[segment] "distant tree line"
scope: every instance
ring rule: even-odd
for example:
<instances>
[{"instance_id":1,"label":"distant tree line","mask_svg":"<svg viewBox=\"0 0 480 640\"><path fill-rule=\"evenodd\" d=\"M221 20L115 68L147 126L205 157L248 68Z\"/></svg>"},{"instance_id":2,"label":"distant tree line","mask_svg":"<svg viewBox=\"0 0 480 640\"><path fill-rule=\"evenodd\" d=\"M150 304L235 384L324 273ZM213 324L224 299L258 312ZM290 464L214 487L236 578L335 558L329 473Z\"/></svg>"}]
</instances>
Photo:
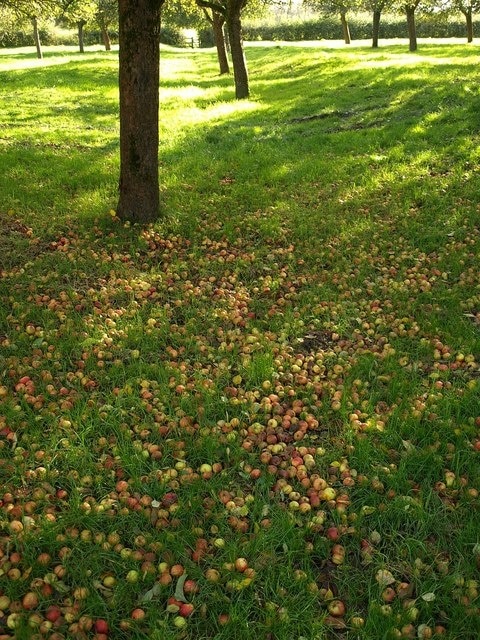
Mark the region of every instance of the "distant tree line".
<instances>
[{"instance_id":1,"label":"distant tree line","mask_svg":"<svg viewBox=\"0 0 480 640\"><path fill-rule=\"evenodd\" d=\"M85 27L96 30L96 37L101 39L107 51L111 47L110 30L117 28L118 20L118 13L117 0L0 0L0 47L25 46L28 41L28 31L35 44L38 58L42 58L42 40L47 44L66 44L65 39L49 28L54 23L58 26L76 29L79 49L83 53L85 42Z\"/></svg>"}]
</instances>

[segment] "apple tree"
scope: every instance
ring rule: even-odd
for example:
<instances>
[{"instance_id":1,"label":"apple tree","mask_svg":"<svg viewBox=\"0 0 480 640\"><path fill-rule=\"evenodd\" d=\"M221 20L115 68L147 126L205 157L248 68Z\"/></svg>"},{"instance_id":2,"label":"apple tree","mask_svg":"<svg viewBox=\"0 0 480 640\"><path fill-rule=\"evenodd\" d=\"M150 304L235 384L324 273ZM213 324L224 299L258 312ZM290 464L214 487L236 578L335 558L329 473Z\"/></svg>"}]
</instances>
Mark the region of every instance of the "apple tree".
<instances>
[{"instance_id":1,"label":"apple tree","mask_svg":"<svg viewBox=\"0 0 480 640\"><path fill-rule=\"evenodd\" d=\"M95 18L101 32L103 42L106 50L109 51L111 48L111 44L109 34L109 30L112 26L118 24L118 4L117 0L95 0L96 9L95 14Z\"/></svg>"},{"instance_id":2,"label":"apple tree","mask_svg":"<svg viewBox=\"0 0 480 640\"><path fill-rule=\"evenodd\" d=\"M462 13L466 21L466 28L467 42L470 43L473 41L473 14L480 9L480 0L449 0L444 6L445 10L450 13L453 11L458 11Z\"/></svg>"},{"instance_id":3,"label":"apple tree","mask_svg":"<svg viewBox=\"0 0 480 640\"><path fill-rule=\"evenodd\" d=\"M415 14L421 0L407 0L402 4L402 8L405 13L407 21L407 25L409 42L409 49L412 53L417 50L416 20Z\"/></svg>"},{"instance_id":4,"label":"apple tree","mask_svg":"<svg viewBox=\"0 0 480 640\"><path fill-rule=\"evenodd\" d=\"M248 72L243 44L241 17L242 11L247 4L247 0L195 0L199 6L218 14L223 17L226 25L229 41L233 69L235 89L235 98L240 99L247 98L250 93Z\"/></svg>"},{"instance_id":5,"label":"apple tree","mask_svg":"<svg viewBox=\"0 0 480 640\"><path fill-rule=\"evenodd\" d=\"M194 0L169 0L165 5L162 11L162 21L173 24L178 27L195 28L199 28L205 20L211 25L217 52L217 56L221 75L230 72L226 44L223 29L225 22L225 17L223 13L201 6Z\"/></svg>"},{"instance_id":6,"label":"apple tree","mask_svg":"<svg viewBox=\"0 0 480 640\"><path fill-rule=\"evenodd\" d=\"M69 24L74 24L77 28L79 48L80 53L84 53L84 27L89 23L93 22L96 14L96 4L95 0L62 0L61 5L61 17Z\"/></svg>"},{"instance_id":7,"label":"apple tree","mask_svg":"<svg viewBox=\"0 0 480 640\"><path fill-rule=\"evenodd\" d=\"M223 29L225 22L225 16L217 11L206 9L208 8L203 7L204 14L207 21L211 24L216 48L220 71L220 74L228 74L230 70L224 33Z\"/></svg>"},{"instance_id":8,"label":"apple tree","mask_svg":"<svg viewBox=\"0 0 480 640\"><path fill-rule=\"evenodd\" d=\"M379 38L380 23L382 12L390 7L392 4L391 0L365 0L360 7L372 13L372 48L378 48Z\"/></svg>"},{"instance_id":9,"label":"apple tree","mask_svg":"<svg viewBox=\"0 0 480 640\"><path fill-rule=\"evenodd\" d=\"M0 0L0 9L7 9L14 13L18 20L28 20L32 25L34 41L38 58L41 59L43 56L39 31L39 20L42 18L49 18L54 16L58 10L59 6L55 0Z\"/></svg>"},{"instance_id":10,"label":"apple tree","mask_svg":"<svg viewBox=\"0 0 480 640\"><path fill-rule=\"evenodd\" d=\"M347 17L347 12L356 10L358 8L359 4L358 0L304 0L305 5L313 9L318 11L324 15L334 16L335 15L339 16L342 28L343 37L345 44L351 44L351 39L350 30Z\"/></svg>"}]
</instances>

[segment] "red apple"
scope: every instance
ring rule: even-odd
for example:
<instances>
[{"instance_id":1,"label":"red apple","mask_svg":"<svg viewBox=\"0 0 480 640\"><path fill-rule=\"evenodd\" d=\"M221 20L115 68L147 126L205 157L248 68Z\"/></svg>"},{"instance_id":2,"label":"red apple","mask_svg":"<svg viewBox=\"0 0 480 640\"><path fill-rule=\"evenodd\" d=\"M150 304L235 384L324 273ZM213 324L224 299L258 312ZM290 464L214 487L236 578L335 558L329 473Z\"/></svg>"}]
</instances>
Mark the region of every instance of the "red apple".
<instances>
[{"instance_id":1,"label":"red apple","mask_svg":"<svg viewBox=\"0 0 480 640\"><path fill-rule=\"evenodd\" d=\"M182 603L179 608L178 614L183 617L188 617L193 614L194 610L194 606L190 603Z\"/></svg>"},{"instance_id":2,"label":"red apple","mask_svg":"<svg viewBox=\"0 0 480 640\"><path fill-rule=\"evenodd\" d=\"M108 623L103 619L99 619L95 621L94 626L95 632L101 634L108 634L109 630Z\"/></svg>"}]
</instances>

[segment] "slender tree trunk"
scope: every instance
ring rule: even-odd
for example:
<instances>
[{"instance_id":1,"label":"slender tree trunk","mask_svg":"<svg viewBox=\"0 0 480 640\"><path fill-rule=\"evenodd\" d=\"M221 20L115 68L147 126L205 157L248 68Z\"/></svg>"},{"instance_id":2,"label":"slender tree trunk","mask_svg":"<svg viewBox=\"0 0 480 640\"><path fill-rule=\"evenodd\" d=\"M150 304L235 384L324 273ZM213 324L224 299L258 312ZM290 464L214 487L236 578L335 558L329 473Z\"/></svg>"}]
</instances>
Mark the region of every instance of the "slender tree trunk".
<instances>
[{"instance_id":1,"label":"slender tree trunk","mask_svg":"<svg viewBox=\"0 0 480 640\"><path fill-rule=\"evenodd\" d=\"M243 7L243 0L229 0L227 8L226 21L231 52L234 75L235 91L235 95L238 100L249 97L249 82L242 38L241 19L240 14Z\"/></svg>"},{"instance_id":2,"label":"slender tree trunk","mask_svg":"<svg viewBox=\"0 0 480 640\"><path fill-rule=\"evenodd\" d=\"M372 39L372 48L378 48L379 36L380 21L381 15L381 11L376 8L373 12L373 16Z\"/></svg>"},{"instance_id":3,"label":"slender tree trunk","mask_svg":"<svg viewBox=\"0 0 480 640\"><path fill-rule=\"evenodd\" d=\"M101 29L101 34L103 43L106 51L110 51L111 49L111 43L110 39L109 34L106 28L102 26Z\"/></svg>"},{"instance_id":4,"label":"slender tree trunk","mask_svg":"<svg viewBox=\"0 0 480 640\"><path fill-rule=\"evenodd\" d=\"M412 6L407 6L406 11L408 31L409 41L409 50L412 52L417 50L417 39L416 32L415 15L415 11L416 7Z\"/></svg>"},{"instance_id":5,"label":"slender tree trunk","mask_svg":"<svg viewBox=\"0 0 480 640\"><path fill-rule=\"evenodd\" d=\"M97 23L100 29L102 41L106 51L111 51L111 43L110 38L108 33L107 24L102 14L98 13L96 17Z\"/></svg>"},{"instance_id":6,"label":"slender tree trunk","mask_svg":"<svg viewBox=\"0 0 480 640\"><path fill-rule=\"evenodd\" d=\"M214 35L214 39L217 51L218 63L219 61L220 74L227 74L230 72L223 29L225 18L219 13L213 10L212 15L212 26Z\"/></svg>"},{"instance_id":7,"label":"slender tree trunk","mask_svg":"<svg viewBox=\"0 0 480 640\"><path fill-rule=\"evenodd\" d=\"M466 19L467 41L470 44L473 40L473 29L472 8L470 7L466 10L462 11Z\"/></svg>"},{"instance_id":8,"label":"slender tree trunk","mask_svg":"<svg viewBox=\"0 0 480 640\"><path fill-rule=\"evenodd\" d=\"M36 16L35 16L31 18L31 20L33 28L33 35L38 59L42 59L43 57L39 33L38 24L38 20Z\"/></svg>"},{"instance_id":9,"label":"slender tree trunk","mask_svg":"<svg viewBox=\"0 0 480 640\"><path fill-rule=\"evenodd\" d=\"M160 209L158 168L159 122L159 58L160 14L163 0L119 0L119 78L120 100L120 166L119 199L117 207L117 214L120 218L138 222L149 222L158 218Z\"/></svg>"},{"instance_id":10,"label":"slender tree trunk","mask_svg":"<svg viewBox=\"0 0 480 640\"><path fill-rule=\"evenodd\" d=\"M79 20L77 23L78 37L79 47L79 51L80 53L84 53L84 27L86 23L84 20Z\"/></svg>"},{"instance_id":11,"label":"slender tree trunk","mask_svg":"<svg viewBox=\"0 0 480 640\"><path fill-rule=\"evenodd\" d=\"M346 14L343 10L340 15L342 27L343 35L345 43L346 44L350 44L351 42L349 27L346 17Z\"/></svg>"}]
</instances>

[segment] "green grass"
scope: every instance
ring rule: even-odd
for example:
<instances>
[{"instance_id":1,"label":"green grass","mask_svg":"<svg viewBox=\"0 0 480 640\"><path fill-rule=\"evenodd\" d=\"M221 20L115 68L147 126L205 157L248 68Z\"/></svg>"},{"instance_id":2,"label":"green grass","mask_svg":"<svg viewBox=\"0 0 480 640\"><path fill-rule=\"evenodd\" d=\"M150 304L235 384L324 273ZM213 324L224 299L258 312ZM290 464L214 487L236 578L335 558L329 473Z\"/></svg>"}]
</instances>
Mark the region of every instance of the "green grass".
<instances>
[{"instance_id":1,"label":"green grass","mask_svg":"<svg viewBox=\"0 0 480 640\"><path fill-rule=\"evenodd\" d=\"M374 51L365 47L247 47L252 98L235 102L231 78L219 77L214 52L162 49L160 99L162 220L148 229L122 224L115 216L118 167L117 55L93 50L82 56L66 48L53 48L39 64L28 53L2 52L0 59L0 265L0 637L84 638L93 636L92 622L107 619L111 638L316 640L433 637L474 640L480 635L479 599L480 312L478 180L480 76L475 49L464 45L423 44L415 55L396 44ZM166 609L168 598L182 591L174 565L180 565L199 590L185 597L196 609L185 625ZM52 604L61 608L56 636L43 619ZM26 592L37 592L38 602L29 611L21 604ZM345 603L344 616L329 615L332 599ZM250 569L242 574L233 563L246 557ZM131 620L135 608L143 609L144 620ZM391 603L382 575L396 592ZM125 580L131 570L139 571L137 582Z\"/></svg>"}]
</instances>

